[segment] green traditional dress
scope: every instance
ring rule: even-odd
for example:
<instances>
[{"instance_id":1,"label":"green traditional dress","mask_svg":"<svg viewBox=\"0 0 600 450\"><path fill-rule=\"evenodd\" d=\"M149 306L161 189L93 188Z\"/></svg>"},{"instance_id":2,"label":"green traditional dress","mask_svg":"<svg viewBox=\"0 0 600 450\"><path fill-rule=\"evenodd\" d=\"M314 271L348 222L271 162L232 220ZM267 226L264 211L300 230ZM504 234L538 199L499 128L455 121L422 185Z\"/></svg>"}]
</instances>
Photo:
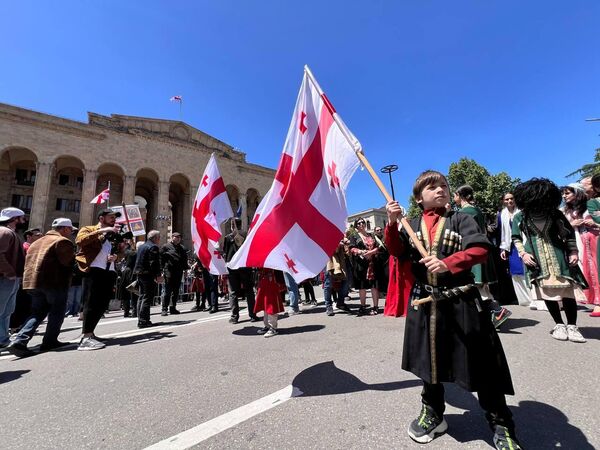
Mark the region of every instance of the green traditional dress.
<instances>
[{"instance_id":1,"label":"green traditional dress","mask_svg":"<svg viewBox=\"0 0 600 450\"><path fill-rule=\"evenodd\" d=\"M537 264L535 267L525 266L532 285L532 298L539 300L561 300L565 298L576 298L576 291L587 287L587 283L578 265L573 267L568 264L568 255L572 252L577 250L575 231L561 211L555 209L549 216L537 218L530 217L521 211L514 216L512 227L512 238L520 256L525 252L533 255Z\"/></svg>"},{"instance_id":2,"label":"green traditional dress","mask_svg":"<svg viewBox=\"0 0 600 450\"><path fill-rule=\"evenodd\" d=\"M476 285L480 285L496 283L497 279L492 253L488 253L488 259L486 263L476 265L471 268L471 272L473 273ZM472 216L479 227L481 233L486 234L486 227L484 214L478 207L469 204L461 208L460 211L469 215Z\"/></svg>"}]
</instances>

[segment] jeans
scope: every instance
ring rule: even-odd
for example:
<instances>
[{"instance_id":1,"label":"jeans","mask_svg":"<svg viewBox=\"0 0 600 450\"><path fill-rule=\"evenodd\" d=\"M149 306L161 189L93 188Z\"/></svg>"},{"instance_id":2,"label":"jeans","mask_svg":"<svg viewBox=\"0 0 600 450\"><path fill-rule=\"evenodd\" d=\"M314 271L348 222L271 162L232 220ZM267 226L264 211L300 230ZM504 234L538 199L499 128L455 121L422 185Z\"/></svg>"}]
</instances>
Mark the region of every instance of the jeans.
<instances>
[{"instance_id":1,"label":"jeans","mask_svg":"<svg viewBox=\"0 0 600 450\"><path fill-rule=\"evenodd\" d=\"M71 286L68 291L66 310L65 314L67 315L78 316L81 306L82 292L82 285L78 285L76 286Z\"/></svg>"},{"instance_id":2,"label":"jeans","mask_svg":"<svg viewBox=\"0 0 600 450\"><path fill-rule=\"evenodd\" d=\"M347 293L348 284L347 280L343 279L341 287L338 292L333 291L331 273L326 270L324 279L323 288L325 303L326 307L332 306L332 296L337 305L343 305L345 297Z\"/></svg>"},{"instance_id":3,"label":"jeans","mask_svg":"<svg viewBox=\"0 0 600 450\"><path fill-rule=\"evenodd\" d=\"M57 342L64 319L68 292L68 289L35 289L29 291L32 301L32 314L26 320L19 332L11 337L11 342L21 343L26 345L32 338L41 322L48 316L48 321L42 343L50 345Z\"/></svg>"},{"instance_id":4,"label":"jeans","mask_svg":"<svg viewBox=\"0 0 600 450\"><path fill-rule=\"evenodd\" d=\"M18 278L11 280L5 277L0 277L0 345L5 345L9 343L9 334L10 318L13 312L14 312L17 292L20 285L20 279Z\"/></svg>"},{"instance_id":5,"label":"jeans","mask_svg":"<svg viewBox=\"0 0 600 450\"><path fill-rule=\"evenodd\" d=\"M298 302L299 296L299 292L298 285L293 278L288 272L284 272L284 276L286 287L288 291L290 303L290 306L294 312L299 310Z\"/></svg>"}]
</instances>

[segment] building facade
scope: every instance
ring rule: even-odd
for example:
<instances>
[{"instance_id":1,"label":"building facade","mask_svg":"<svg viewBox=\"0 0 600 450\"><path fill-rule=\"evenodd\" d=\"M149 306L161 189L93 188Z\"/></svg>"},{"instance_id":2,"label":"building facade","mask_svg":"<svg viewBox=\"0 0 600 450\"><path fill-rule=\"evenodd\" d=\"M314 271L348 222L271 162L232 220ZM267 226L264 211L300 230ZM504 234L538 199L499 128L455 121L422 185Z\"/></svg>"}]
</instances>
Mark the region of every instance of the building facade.
<instances>
[{"instance_id":1,"label":"building facade","mask_svg":"<svg viewBox=\"0 0 600 450\"><path fill-rule=\"evenodd\" d=\"M387 213L385 207L380 208L373 208L350 215L347 220L349 225L353 225L356 220L360 218L365 219L367 231L373 231L376 227L380 227L385 228L387 221Z\"/></svg>"},{"instance_id":2,"label":"building facade","mask_svg":"<svg viewBox=\"0 0 600 450\"><path fill-rule=\"evenodd\" d=\"M110 205L138 203L145 219L146 230L159 229L164 243L169 230L182 232L186 247L191 248L190 229L192 208L200 179L211 154L215 153L234 213L241 207L242 228L246 229L261 199L271 186L275 170L246 162L246 155L227 144L180 121L117 115L106 116L88 112L88 124L0 103L0 207L13 206L23 209L29 216L29 227L38 227L47 230L55 217L69 217L78 227L95 223L98 209L107 205L94 206L89 202L110 183Z\"/></svg>"}]
</instances>

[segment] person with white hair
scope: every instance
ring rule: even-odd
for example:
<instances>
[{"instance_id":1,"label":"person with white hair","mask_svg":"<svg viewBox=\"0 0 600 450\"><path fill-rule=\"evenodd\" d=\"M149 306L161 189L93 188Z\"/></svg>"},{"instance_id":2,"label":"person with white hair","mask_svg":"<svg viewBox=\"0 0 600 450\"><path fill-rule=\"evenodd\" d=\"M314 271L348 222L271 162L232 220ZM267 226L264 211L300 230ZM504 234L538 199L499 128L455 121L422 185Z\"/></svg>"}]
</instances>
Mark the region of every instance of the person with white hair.
<instances>
[{"instance_id":1,"label":"person with white hair","mask_svg":"<svg viewBox=\"0 0 600 450\"><path fill-rule=\"evenodd\" d=\"M25 257L21 241L15 230L18 225L25 222L25 214L21 209L10 207L3 209L0 213L0 349L5 348L9 343L9 334L10 318L15 308L16 297L23 273Z\"/></svg>"},{"instance_id":2,"label":"person with white hair","mask_svg":"<svg viewBox=\"0 0 600 450\"><path fill-rule=\"evenodd\" d=\"M138 300L138 328L145 328L154 326L150 319L150 309L152 301L157 289L157 283L163 281L161 270L159 247L160 239L160 232L157 230L152 230L148 232L146 242L138 249L134 273L137 276L140 293Z\"/></svg>"}]
</instances>

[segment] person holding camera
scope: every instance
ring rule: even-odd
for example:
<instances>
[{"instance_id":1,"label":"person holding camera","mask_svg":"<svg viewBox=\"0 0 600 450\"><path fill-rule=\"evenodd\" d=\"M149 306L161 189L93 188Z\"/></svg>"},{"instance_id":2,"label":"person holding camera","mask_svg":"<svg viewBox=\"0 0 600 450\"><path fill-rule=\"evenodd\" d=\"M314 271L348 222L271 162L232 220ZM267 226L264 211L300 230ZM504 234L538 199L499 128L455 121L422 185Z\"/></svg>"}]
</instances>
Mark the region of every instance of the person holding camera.
<instances>
[{"instance_id":1,"label":"person holding camera","mask_svg":"<svg viewBox=\"0 0 600 450\"><path fill-rule=\"evenodd\" d=\"M150 309L153 298L157 290L157 284L163 281L161 270L159 247L160 239L160 232L157 230L150 230L147 235L147 241L138 249L134 272L137 276L140 293L138 300L138 328L146 328L154 325L150 320Z\"/></svg>"},{"instance_id":2,"label":"person holding camera","mask_svg":"<svg viewBox=\"0 0 600 450\"><path fill-rule=\"evenodd\" d=\"M104 348L105 344L99 341L93 333L104 312L107 310L117 275L114 263L118 257L113 252L113 245L111 241L115 241L120 233L121 228L115 225L116 218L121 214L110 209L104 209L98 212L98 223L93 226L82 227L77 234L76 243L79 248L76 257L80 270L85 274L83 280L83 317L82 338L77 350L88 351Z\"/></svg>"}]
</instances>

